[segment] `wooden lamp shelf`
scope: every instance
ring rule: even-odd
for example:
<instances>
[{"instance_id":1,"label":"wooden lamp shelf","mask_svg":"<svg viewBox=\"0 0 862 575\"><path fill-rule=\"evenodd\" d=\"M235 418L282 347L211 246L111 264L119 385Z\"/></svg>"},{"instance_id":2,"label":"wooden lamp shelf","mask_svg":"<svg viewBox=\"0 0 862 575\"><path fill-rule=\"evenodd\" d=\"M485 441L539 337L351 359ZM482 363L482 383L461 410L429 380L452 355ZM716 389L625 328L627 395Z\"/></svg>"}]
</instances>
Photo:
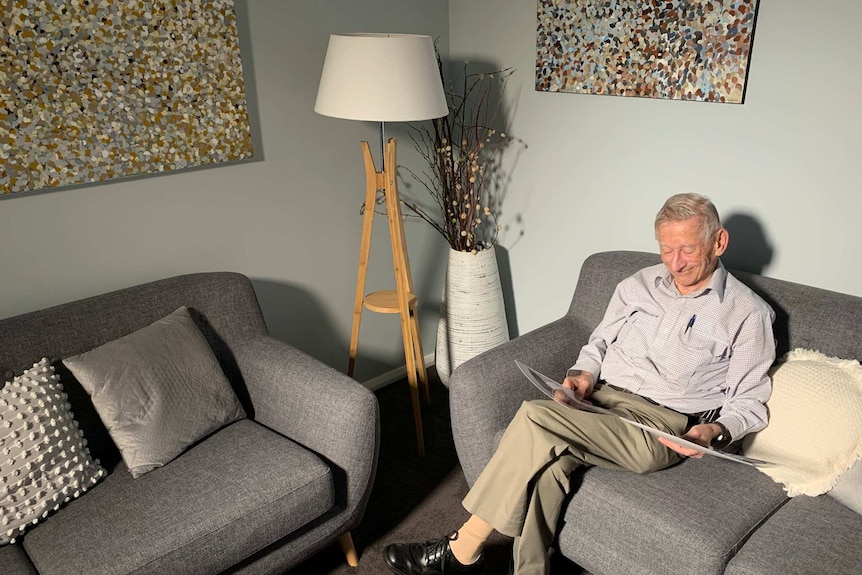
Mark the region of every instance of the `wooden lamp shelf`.
<instances>
[{"instance_id":1,"label":"wooden lamp shelf","mask_svg":"<svg viewBox=\"0 0 862 575\"><path fill-rule=\"evenodd\" d=\"M394 290L387 290L383 291L379 291L368 294L364 299L364 306L371 311L388 314L400 313L400 304L398 292ZM408 296L408 303L410 307L415 307L417 300L416 296L411 293Z\"/></svg>"}]
</instances>

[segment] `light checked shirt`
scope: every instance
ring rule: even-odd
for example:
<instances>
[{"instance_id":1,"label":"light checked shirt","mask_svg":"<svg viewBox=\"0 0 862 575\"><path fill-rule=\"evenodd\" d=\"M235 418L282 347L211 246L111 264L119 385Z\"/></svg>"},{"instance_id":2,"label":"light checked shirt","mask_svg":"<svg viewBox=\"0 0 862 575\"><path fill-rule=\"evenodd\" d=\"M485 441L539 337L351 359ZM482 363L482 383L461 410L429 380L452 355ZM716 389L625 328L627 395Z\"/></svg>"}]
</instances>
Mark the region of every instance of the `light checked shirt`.
<instances>
[{"instance_id":1,"label":"light checked shirt","mask_svg":"<svg viewBox=\"0 0 862 575\"><path fill-rule=\"evenodd\" d=\"M603 319L594 331L571 370L589 371L594 377L643 396L679 412L691 414L721 408L721 415L716 421L724 424L734 440L766 426L768 420L765 404L771 393L771 382L767 373L775 358L775 343L772 327L775 315L771 307L750 289L726 271L720 260L708 286L685 296L679 293L667 268L662 264L646 268L621 282L616 288Z\"/></svg>"}]
</instances>

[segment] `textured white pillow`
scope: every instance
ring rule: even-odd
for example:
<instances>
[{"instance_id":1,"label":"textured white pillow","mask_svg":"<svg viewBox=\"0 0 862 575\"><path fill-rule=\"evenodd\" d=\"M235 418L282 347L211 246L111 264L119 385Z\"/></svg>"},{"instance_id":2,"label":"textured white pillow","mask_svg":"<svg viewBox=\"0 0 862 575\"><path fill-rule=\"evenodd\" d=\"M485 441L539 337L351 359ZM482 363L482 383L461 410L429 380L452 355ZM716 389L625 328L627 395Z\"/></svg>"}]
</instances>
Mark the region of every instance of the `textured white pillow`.
<instances>
[{"instance_id":1,"label":"textured white pillow","mask_svg":"<svg viewBox=\"0 0 862 575\"><path fill-rule=\"evenodd\" d=\"M745 455L774 462L778 466L759 469L777 482L782 483L789 496L804 495L816 496L829 491L862 454L862 367L858 361L831 358L817 351L794 349L771 371L773 391L767 403L770 418L769 425L764 429L743 439L743 448Z\"/></svg>"},{"instance_id":2,"label":"textured white pillow","mask_svg":"<svg viewBox=\"0 0 862 575\"><path fill-rule=\"evenodd\" d=\"M209 345L184 306L169 315L137 331L76 356L62 360L90 396L94 406L132 475L136 478L171 461L192 444L222 427L247 416Z\"/></svg>"},{"instance_id":3,"label":"textured white pillow","mask_svg":"<svg viewBox=\"0 0 862 575\"><path fill-rule=\"evenodd\" d=\"M67 398L49 361L44 358L0 390L0 485L0 545L15 542L15 538L64 503L79 496L107 474L98 462L92 459L77 423L73 418Z\"/></svg>"}]
</instances>

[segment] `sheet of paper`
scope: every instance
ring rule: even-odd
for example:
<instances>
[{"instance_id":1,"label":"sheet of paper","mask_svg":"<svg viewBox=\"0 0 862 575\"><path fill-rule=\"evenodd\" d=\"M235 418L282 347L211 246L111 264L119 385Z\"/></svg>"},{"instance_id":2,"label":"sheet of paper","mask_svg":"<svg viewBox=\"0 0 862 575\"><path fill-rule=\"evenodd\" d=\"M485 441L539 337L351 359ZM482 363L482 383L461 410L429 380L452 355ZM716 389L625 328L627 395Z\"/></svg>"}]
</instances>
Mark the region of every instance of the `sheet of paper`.
<instances>
[{"instance_id":1,"label":"sheet of paper","mask_svg":"<svg viewBox=\"0 0 862 575\"><path fill-rule=\"evenodd\" d=\"M644 430L656 436L664 438L676 444L704 453L725 459L759 467L773 467L773 463L736 454L717 451L641 423L622 417L611 411L586 401L577 398L572 391L564 387L559 383L517 360L515 360L516 365L531 383L552 399L556 399L555 392L560 391L573 403L570 407L618 417L627 423Z\"/></svg>"},{"instance_id":2,"label":"sheet of paper","mask_svg":"<svg viewBox=\"0 0 862 575\"><path fill-rule=\"evenodd\" d=\"M606 409L583 400L577 398L571 390L564 387L559 383L528 366L517 360L515 360L516 365L525 376L539 389L552 399L556 399L555 392L560 391L573 403L570 407L619 417L618 415Z\"/></svg>"},{"instance_id":3,"label":"sheet of paper","mask_svg":"<svg viewBox=\"0 0 862 575\"><path fill-rule=\"evenodd\" d=\"M773 467L775 464L765 461L744 456L739 454L727 453L709 448L657 429L626 418L620 418L627 423L642 429L658 437L662 437L676 444L704 453L718 457L759 467Z\"/></svg>"}]
</instances>

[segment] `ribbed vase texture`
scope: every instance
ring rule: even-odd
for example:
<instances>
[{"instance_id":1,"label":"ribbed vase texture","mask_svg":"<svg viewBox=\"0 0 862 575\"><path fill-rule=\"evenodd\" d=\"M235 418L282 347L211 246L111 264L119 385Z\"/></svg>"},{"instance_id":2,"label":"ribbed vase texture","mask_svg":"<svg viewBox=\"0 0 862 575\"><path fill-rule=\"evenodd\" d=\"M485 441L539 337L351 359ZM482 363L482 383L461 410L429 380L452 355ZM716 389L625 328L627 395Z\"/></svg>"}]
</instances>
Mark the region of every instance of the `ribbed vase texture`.
<instances>
[{"instance_id":1,"label":"ribbed vase texture","mask_svg":"<svg viewBox=\"0 0 862 575\"><path fill-rule=\"evenodd\" d=\"M493 247L474 254L450 249L435 350L435 366L441 382L448 387L449 375L463 362L508 340L508 329L498 267Z\"/></svg>"}]
</instances>

